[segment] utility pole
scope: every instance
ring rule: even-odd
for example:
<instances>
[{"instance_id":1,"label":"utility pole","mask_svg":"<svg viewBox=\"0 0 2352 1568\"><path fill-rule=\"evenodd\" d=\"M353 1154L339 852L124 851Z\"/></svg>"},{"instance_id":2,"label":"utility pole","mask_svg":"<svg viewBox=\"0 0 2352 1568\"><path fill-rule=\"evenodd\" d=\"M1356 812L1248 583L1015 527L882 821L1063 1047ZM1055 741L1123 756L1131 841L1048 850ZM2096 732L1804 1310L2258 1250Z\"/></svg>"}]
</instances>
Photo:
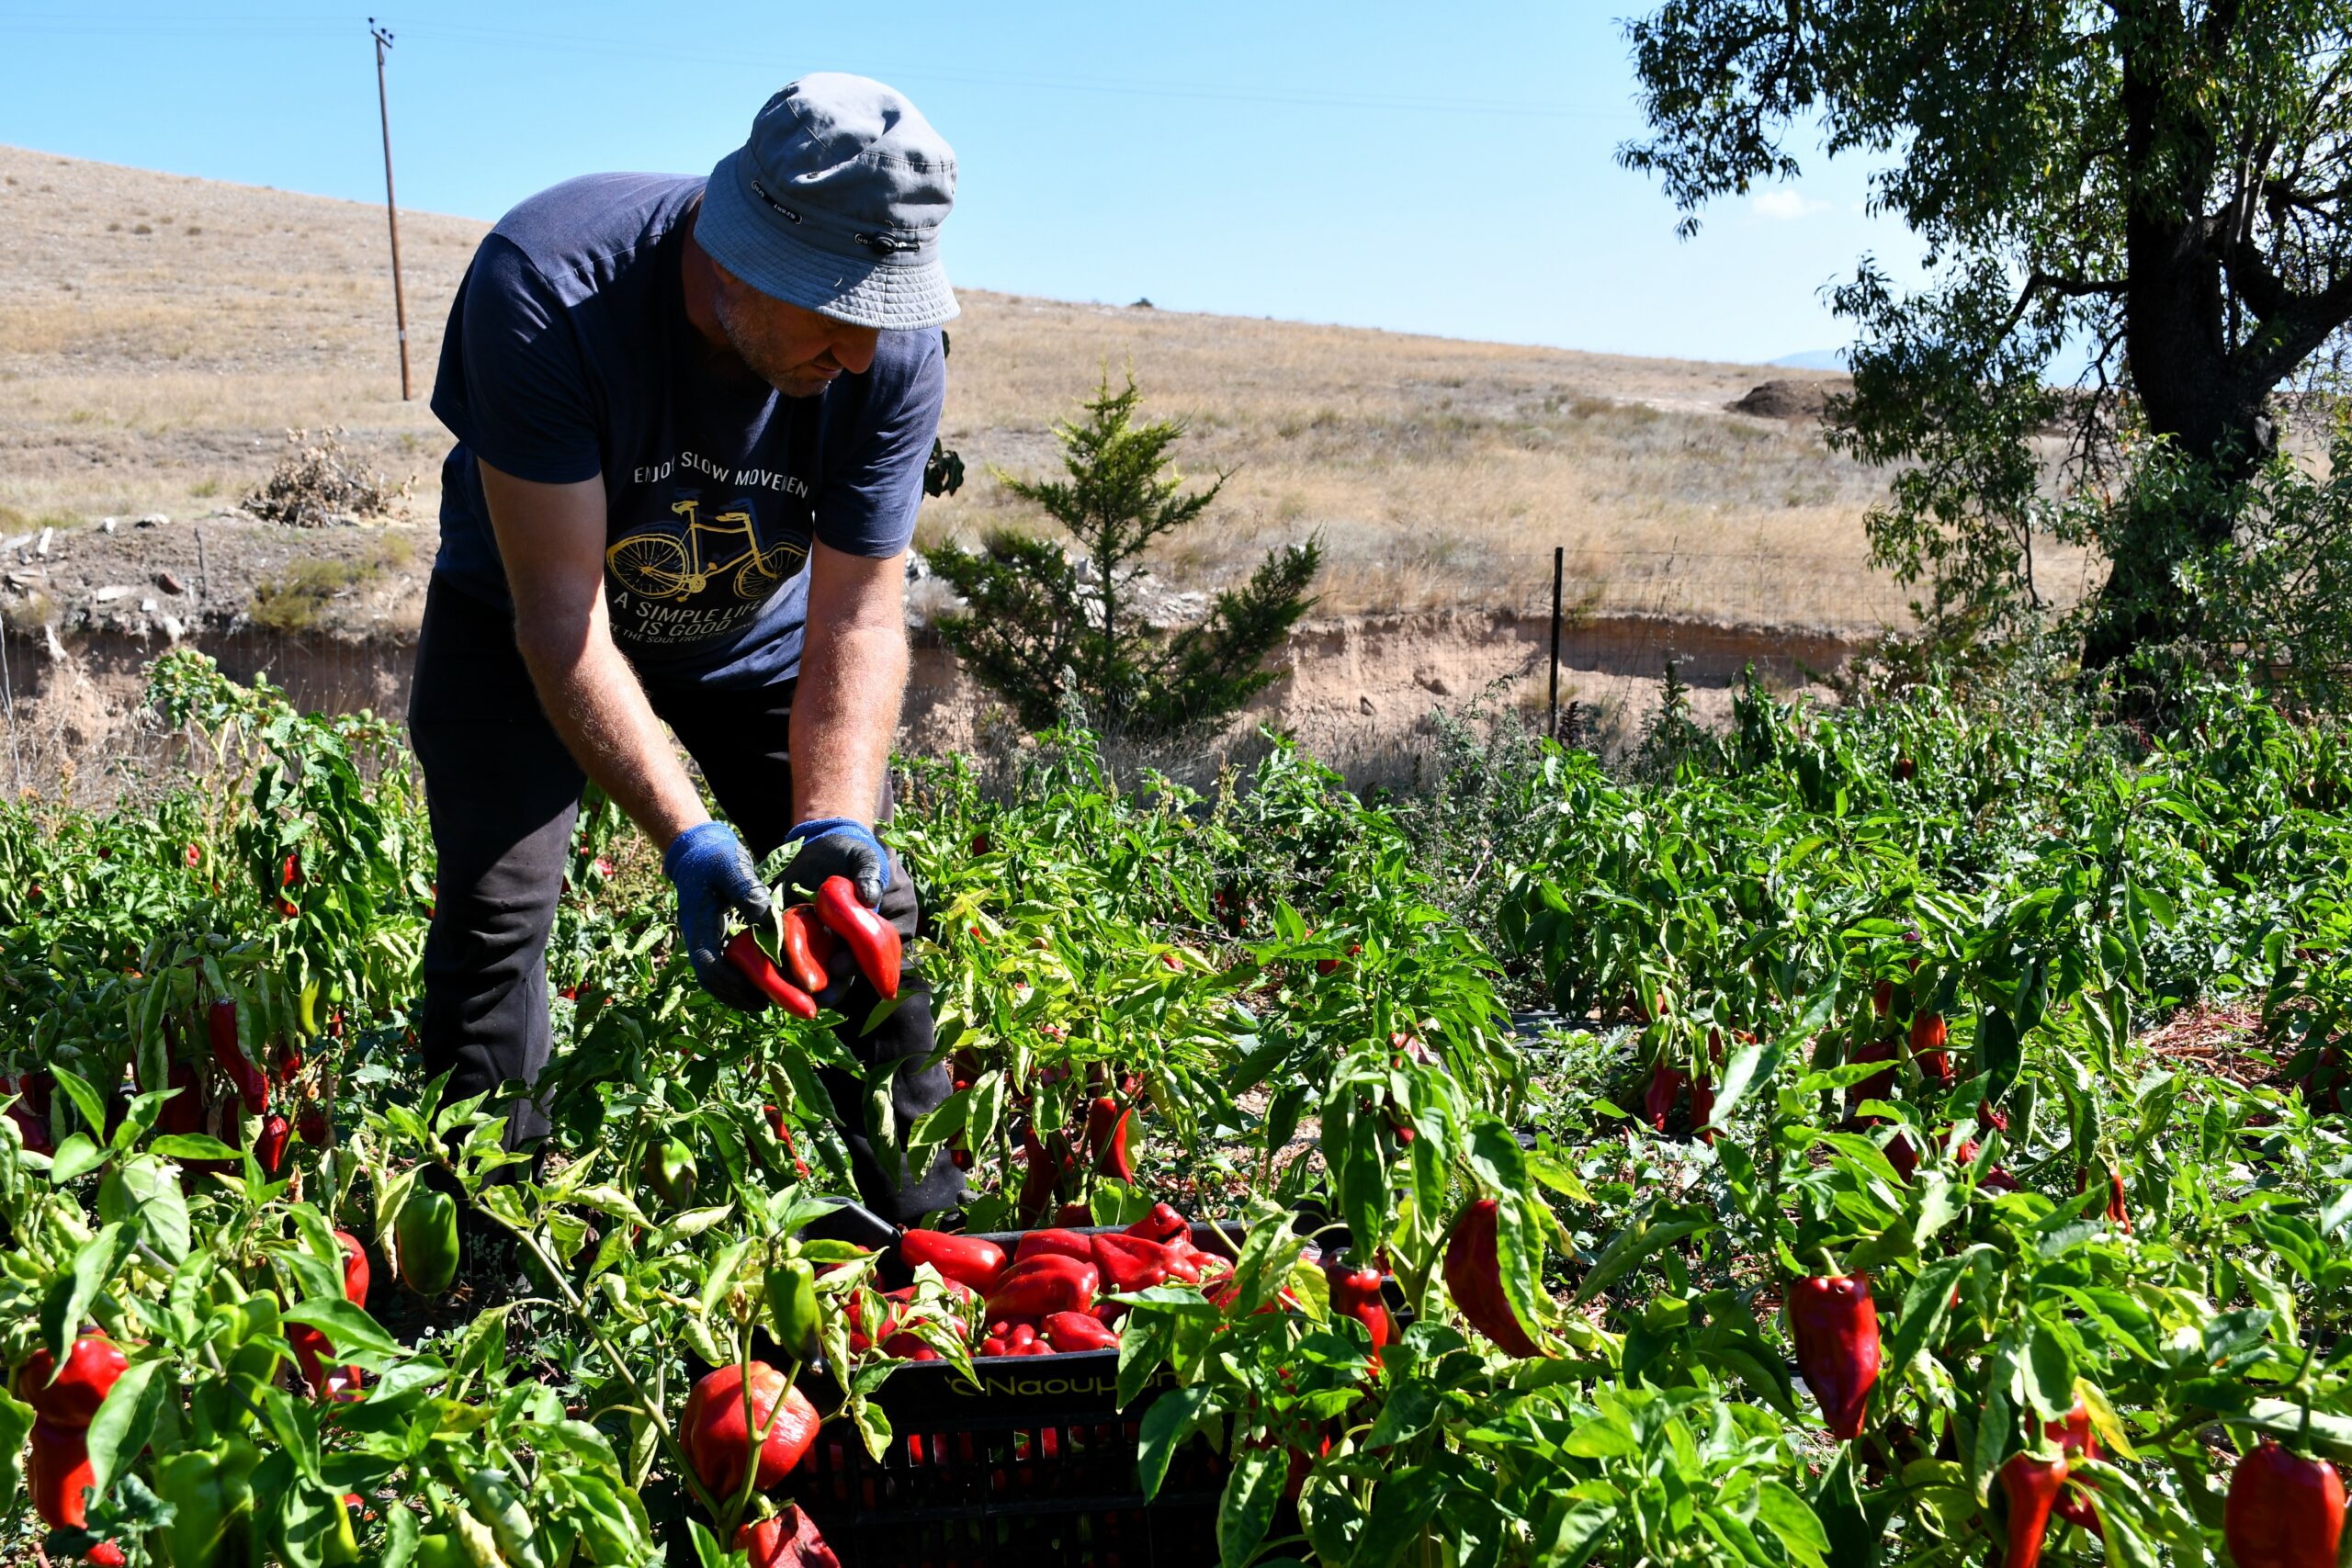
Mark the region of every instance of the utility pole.
<instances>
[{"instance_id":1,"label":"utility pole","mask_svg":"<svg viewBox=\"0 0 2352 1568\"><path fill-rule=\"evenodd\" d=\"M1546 735L1551 739L1558 739L1558 699L1564 558L1564 547L1555 546L1551 615L1551 650Z\"/></svg>"},{"instance_id":2,"label":"utility pole","mask_svg":"<svg viewBox=\"0 0 2352 1568\"><path fill-rule=\"evenodd\" d=\"M370 17L368 21L374 47L385 165L388 216L400 358L402 401L411 400L413 394L400 253L400 246L385 78L385 55L393 45L393 33Z\"/></svg>"}]
</instances>

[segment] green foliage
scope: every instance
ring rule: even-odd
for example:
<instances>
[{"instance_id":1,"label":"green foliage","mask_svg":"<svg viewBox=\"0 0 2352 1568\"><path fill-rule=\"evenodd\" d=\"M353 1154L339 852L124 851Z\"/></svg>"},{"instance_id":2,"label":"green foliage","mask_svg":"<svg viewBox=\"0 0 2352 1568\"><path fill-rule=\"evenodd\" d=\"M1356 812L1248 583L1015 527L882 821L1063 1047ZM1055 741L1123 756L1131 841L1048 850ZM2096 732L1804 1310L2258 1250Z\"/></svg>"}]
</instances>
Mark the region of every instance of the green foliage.
<instances>
[{"instance_id":1,"label":"green foliage","mask_svg":"<svg viewBox=\"0 0 2352 1568\"><path fill-rule=\"evenodd\" d=\"M1897 466L1893 499L1869 518L1875 563L1929 588L1922 616L1997 623L2031 616L2046 598L2034 574L2034 538L2062 525L2036 445L2055 419L2071 424L2075 442L2063 485L2098 498L2112 570L2086 628L2086 659L2102 666L2197 629L2184 560L2213 568L2243 519L2244 483L2274 451L2271 392L2305 374L2352 319L2352 226L2344 159L2352 89L2339 65L2352 31L2334 0L2140 0L2110 6L1903 0L1866 6L1782 4L1782 0L1671 0L1629 28L1652 134L1620 150L1626 165L1657 175L1691 230L1705 202L1802 172L1788 136L1815 127L1827 152L1880 161L1872 201L1905 220L1925 245L1928 283L1901 291L1871 257L1833 298L1858 330L1854 395L1833 411L1833 438L1869 460ZM2211 477L2144 505L2118 434L2140 427ZM2063 399L2042 382L2055 362L2087 348L2086 392Z\"/></svg>"},{"instance_id":2,"label":"green foliage","mask_svg":"<svg viewBox=\"0 0 2352 1568\"><path fill-rule=\"evenodd\" d=\"M1014 495L1035 504L1069 532L1091 568L1090 577L1055 543L1001 529L987 536L978 552L944 545L929 557L933 567L969 604L968 610L942 619L940 632L985 683L1009 700L1024 727L1042 730L1060 721L1072 703L1114 734L1160 737L1224 719L1278 677L1261 667L1314 602L1306 593L1321 559L1318 541L1272 551L1242 588L1219 592L1206 620L1164 637L1121 601L1139 569L1135 564L1154 542L1197 520L1214 501L1224 479L1188 493L1170 455L1184 428L1174 421L1136 422L1140 393L1131 375L1122 391L1102 383L1078 420L1057 425L1068 479L1033 480L996 475Z\"/></svg>"},{"instance_id":3,"label":"green foliage","mask_svg":"<svg viewBox=\"0 0 2352 1568\"><path fill-rule=\"evenodd\" d=\"M825 1472L786 1483L812 1511L856 1504L824 1483L860 1445L899 1477L940 1468L937 1427L895 1434L887 1411L903 1360L861 1337L883 1259L800 1234L847 1177L838 1119L909 1158L945 1145L967 1157L976 1228L1073 1204L1121 1224L1159 1201L1238 1224L1229 1287L1133 1292L1114 1378L1140 1413L1138 1491L1221 1486L1221 1562L1676 1564L1980 1561L2001 1527L1994 1475L2080 1399L2102 1448L2084 1467L2105 1537L2053 1525L2044 1562L2219 1562L2229 1453L2268 1433L2318 1455L2352 1459L2352 737L2227 682L2190 682L2165 729L2118 727L2026 661L1953 682L1925 664L1833 711L1742 692L1727 734L1672 716L1626 771L1498 725L1484 750L1457 736L1427 795L1371 805L1287 744L1204 795L1154 776L1123 786L1084 732L1049 732L989 791L960 762L910 764L891 831L929 914L914 949L959 1089L911 1126L823 1023L730 1013L695 987L605 802L589 812L559 922L550 1156L540 1168L503 1149L500 1119L419 1077L406 1028L430 872L407 762L377 721L306 717L182 653L157 666L151 700L192 745L191 792L137 812L0 811L0 1363L101 1324L132 1360L93 1427L91 1534L49 1536L52 1561L109 1538L148 1562L199 1475L250 1465L264 1559L311 1568L341 1494L360 1494L359 1561L408 1562L420 1534L506 1562L718 1562L749 1497L713 1495L687 1472L679 1424L691 1373L753 1355L771 1269L815 1267ZM1830 1457L1779 1304L1788 1281L1831 1266L1870 1275L1885 1352L1860 1436ZM280 1068L273 1094L333 1105L336 1132L271 1179L196 1026L220 995L239 1002L239 1048ZM1465 1324L1448 1281L1457 1214L1494 1198L1499 1294L1546 1353L1518 1360ZM460 1293L428 1301L399 1285L395 1216L425 1181L471 1204ZM1053 1498L1052 1450L1001 1430L979 1392L971 1469L1032 1502ZM1384 1260L1396 1333L1381 1347L1336 1301L1312 1246ZM896 1314L960 1379L978 1308L927 1280ZM1083 1156L1098 1098L1138 1119L1132 1181ZM202 1134L160 1131L164 1062L195 1068L210 1106ZM368 1397L313 1400L300 1328L325 1332ZM379 1267L365 1307L344 1302L336 1225L369 1240ZM1531 1039L1505 1008L1512 987L1566 1014ZM1662 1066L1713 1096L1642 1106ZM0 1445L19 1447L31 1413L0 1394ZM15 1101L28 1069L54 1077L43 1112ZM2206 1032L2183 1050L2147 1037L2167 1021ZM645 1156L683 1144L660 1197Z\"/></svg>"}]
</instances>

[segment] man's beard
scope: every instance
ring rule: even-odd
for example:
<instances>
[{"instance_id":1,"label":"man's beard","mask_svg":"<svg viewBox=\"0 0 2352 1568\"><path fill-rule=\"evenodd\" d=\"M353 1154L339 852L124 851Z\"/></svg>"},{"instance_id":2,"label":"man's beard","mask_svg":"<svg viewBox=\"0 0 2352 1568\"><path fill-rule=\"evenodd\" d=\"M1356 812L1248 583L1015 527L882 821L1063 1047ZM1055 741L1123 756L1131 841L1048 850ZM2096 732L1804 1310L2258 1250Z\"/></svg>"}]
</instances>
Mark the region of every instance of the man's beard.
<instances>
[{"instance_id":1,"label":"man's beard","mask_svg":"<svg viewBox=\"0 0 2352 1568\"><path fill-rule=\"evenodd\" d=\"M758 378L786 397L812 396L824 390L831 378L803 364L791 364L767 341L755 323L742 320L733 311L726 289L716 290L712 302L715 316L732 351Z\"/></svg>"}]
</instances>

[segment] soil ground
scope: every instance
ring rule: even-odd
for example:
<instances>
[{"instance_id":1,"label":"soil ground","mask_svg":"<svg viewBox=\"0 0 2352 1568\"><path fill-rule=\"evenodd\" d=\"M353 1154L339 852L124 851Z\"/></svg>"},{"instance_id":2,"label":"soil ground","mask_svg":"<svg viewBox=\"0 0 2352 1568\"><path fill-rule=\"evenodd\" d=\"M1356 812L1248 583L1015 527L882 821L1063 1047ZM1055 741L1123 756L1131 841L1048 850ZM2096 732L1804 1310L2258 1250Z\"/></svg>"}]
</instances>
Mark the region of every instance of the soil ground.
<instances>
[{"instance_id":1,"label":"soil ground","mask_svg":"<svg viewBox=\"0 0 2352 1568\"><path fill-rule=\"evenodd\" d=\"M1318 533L1329 552L1315 617L1292 648L1292 673L1256 711L1366 777L1406 770L1432 712L1478 699L1539 712L1544 699L1552 549L1566 550L1563 697L1604 732L1634 729L1655 703L1666 657L1683 656L1703 716L1750 656L1785 682L1836 662L1849 639L1905 618L1903 592L1867 570L1860 515L1883 491L1882 478L1826 451L1812 412L1830 378L1756 367L1631 358L964 290L953 340L944 436L968 464L963 491L926 506L917 543L1039 522L1013 502L990 470L1038 475L1057 462L1052 426L1106 374L1136 373L1152 412L1184 420L1186 468L1230 476L1210 516L1150 563L1170 589L1211 588L1236 579L1271 547ZM436 533L439 464L449 440L425 406L451 293L486 225L413 211L401 215L414 399L401 400L381 209L0 148L0 608L17 663L6 682L12 757L29 754L34 780L118 756L141 661L174 640L195 639L240 674L266 670L310 701L398 712ZM240 503L294 449L329 430L400 494L387 514L347 525L299 529L250 516ZM988 707L938 649L920 650L903 741L925 750L974 742ZM1726 407L1768 380L1782 383L1748 415Z\"/></svg>"}]
</instances>

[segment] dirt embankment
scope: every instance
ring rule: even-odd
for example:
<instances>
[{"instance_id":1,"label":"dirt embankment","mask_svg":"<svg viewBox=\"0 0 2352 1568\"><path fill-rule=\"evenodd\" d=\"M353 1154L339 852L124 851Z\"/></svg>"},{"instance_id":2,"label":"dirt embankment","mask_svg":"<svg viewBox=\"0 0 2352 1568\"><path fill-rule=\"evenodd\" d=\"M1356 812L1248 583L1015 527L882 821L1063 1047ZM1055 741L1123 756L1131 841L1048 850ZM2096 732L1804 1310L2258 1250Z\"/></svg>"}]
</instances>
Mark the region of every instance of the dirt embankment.
<instances>
[{"instance_id":1,"label":"dirt embankment","mask_svg":"<svg viewBox=\"0 0 2352 1568\"><path fill-rule=\"evenodd\" d=\"M1509 709L1539 728L1546 713L1550 626L1546 618L1459 612L1340 618L1303 626L1291 639L1285 676L1259 699L1235 734L1272 725L1361 783L1401 781L1425 756L1437 713ZM151 617L142 631L130 621L94 620L62 636L52 626L7 629L0 772L44 792L63 777L78 794L105 795L109 769L135 761L150 749L137 712L146 663L175 643ZM1630 739L1656 710L1667 660L1672 658L1702 720L1725 716L1732 689L1751 662L1777 688L1799 685L1844 663L1852 646L1837 635L1623 615L1572 620L1563 626L1560 704L1575 704L1583 732L1608 741ZM233 624L189 624L179 641L210 654L236 679L266 676L307 709L404 714L416 649L413 630L389 628L375 637L279 631L238 616ZM901 750L929 756L986 745L994 704L944 649L918 633L899 739Z\"/></svg>"}]
</instances>

